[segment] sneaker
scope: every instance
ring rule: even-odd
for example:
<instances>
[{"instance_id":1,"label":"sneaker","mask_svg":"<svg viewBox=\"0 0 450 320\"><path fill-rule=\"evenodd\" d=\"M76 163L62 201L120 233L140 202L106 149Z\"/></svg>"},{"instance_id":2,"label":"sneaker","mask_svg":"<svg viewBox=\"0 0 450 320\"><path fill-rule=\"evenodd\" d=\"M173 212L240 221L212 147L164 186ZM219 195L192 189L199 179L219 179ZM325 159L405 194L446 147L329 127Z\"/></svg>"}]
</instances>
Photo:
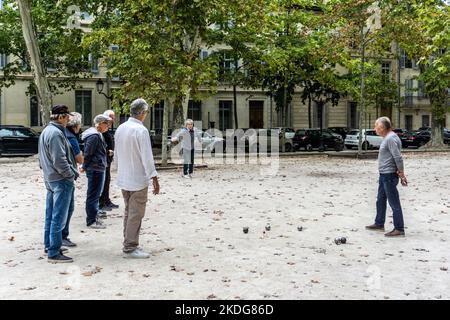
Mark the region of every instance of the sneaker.
<instances>
[{"instance_id":1,"label":"sneaker","mask_svg":"<svg viewBox=\"0 0 450 320\"><path fill-rule=\"evenodd\" d=\"M74 247L78 246L74 243L68 238L64 239L62 241L62 246L69 247Z\"/></svg>"},{"instance_id":2,"label":"sneaker","mask_svg":"<svg viewBox=\"0 0 450 320\"><path fill-rule=\"evenodd\" d=\"M65 252L68 252L68 248L64 247L62 247L61 246L60 251L61 254ZM44 251L46 253L48 253L48 248L45 248Z\"/></svg>"},{"instance_id":3,"label":"sneaker","mask_svg":"<svg viewBox=\"0 0 450 320\"><path fill-rule=\"evenodd\" d=\"M372 230L385 231L385 230L384 226L375 224L371 225L364 227L369 230Z\"/></svg>"},{"instance_id":4,"label":"sneaker","mask_svg":"<svg viewBox=\"0 0 450 320\"><path fill-rule=\"evenodd\" d=\"M124 253L124 258L137 259L146 259L150 257L150 254L147 253L141 250L143 249L140 248L136 248L135 250L129 253Z\"/></svg>"},{"instance_id":5,"label":"sneaker","mask_svg":"<svg viewBox=\"0 0 450 320\"><path fill-rule=\"evenodd\" d=\"M69 263L73 262L73 259L69 257L62 254L59 254L53 257L48 257L48 262L51 263L55 263L53 264L60 263Z\"/></svg>"},{"instance_id":6,"label":"sneaker","mask_svg":"<svg viewBox=\"0 0 450 320\"><path fill-rule=\"evenodd\" d=\"M106 205L106 207L113 209L115 209L119 208L119 205L115 204L111 202L108 202Z\"/></svg>"},{"instance_id":7,"label":"sneaker","mask_svg":"<svg viewBox=\"0 0 450 320\"><path fill-rule=\"evenodd\" d=\"M394 237L398 236L403 237L405 236L405 232L400 230L394 229L393 230L385 234L386 237Z\"/></svg>"},{"instance_id":8,"label":"sneaker","mask_svg":"<svg viewBox=\"0 0 450 320\"><path fill-rule=\"evenodd\" d=\"M104 211L100 211L97 213L97 217L102 219L106 219L107 217L107 213Z\"/></svg>"},{"instance_id":9,"label":"sneaker","mask_svg":"<svg viewBox=\"0 0 450 320\"><path fill-rule=\"evenodd\" d=\"M102 206L99 206L99 210L104 212L107 211L111 211L112 209L112 208L106 205Z\"/></svg>"},{"instance_id":10,"label":"sneaker","mask_svg":"<svg viewBox=\"0 0 450 320\"><path fill-rule=\"evenodd\" d=\"M189 174L188 176L189 178L193 178L192 174Z\"/></svg>"},{"instance_id":11,"label":"sneaker","mask_svg":"<svg viewBox=\"0 0 450 320\"><path fill-rule=\"evenodd\" d=\"M190 178L189 175L184 175L181 177L188 179Z\"/></svg>"},{"instance_id":12,"label":"sneaker","mask_svg":"<svg viewBox=\"0 0 450 320\"><path fill-rule=\"evenodd\" d=\"M103 223L98 220L93 223L87 226L88 228L93 229L106 229L106 227Z\"/></svg>"}]
</instances>

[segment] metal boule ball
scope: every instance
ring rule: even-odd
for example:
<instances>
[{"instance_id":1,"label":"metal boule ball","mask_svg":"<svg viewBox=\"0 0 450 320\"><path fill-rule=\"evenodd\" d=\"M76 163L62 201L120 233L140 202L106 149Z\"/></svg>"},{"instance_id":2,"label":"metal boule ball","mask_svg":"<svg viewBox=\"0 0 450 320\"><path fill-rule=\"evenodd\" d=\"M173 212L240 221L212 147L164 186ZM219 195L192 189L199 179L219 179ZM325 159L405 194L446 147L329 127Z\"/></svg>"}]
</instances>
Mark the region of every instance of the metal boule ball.
<instances>
[{"instance_id":1,"label":"metal boule ball","mask_svg":"<svg viewBox=\"0 0 450 320\"><path fill-rule=\"evenodd\" d=\"M271 229L270 223L269 225L268 223L265 227L266 231L270 231Z\"/></svg>"},{"instance_id":2,"label":"metal boule ball","mask_svg":"<svg viewBox=\"0 0 450 320\"><path fill-rule=\"evenodd\" d=\"M243 227L243 231L244 233L248 233L249 229L248 227Z\"/></svg>"},{"instance_id":3,"label":"metal boule ball","mask_svg":"<svg viewBox=\"0 0 450 320\"><path fill-rule=\"evenodd\" d=\"M303 227L302 226L298 226L297 229L298 231L302 231L303 229Z\"/></svg>"},{"instance_id":4,"label":"metal boule ball","mask_svg":"<svg viewBox=\"0 0 450 320\"><path fill-rule=\"evenodd\" d=\"M334 244L340 245L341 243L341 239L339 238L335 238L334 242L336 243Z\"/></svg>"},{"instance_id":5,"label":"metal boule ball","mask_svg":"<svg viewBox=\"0 0 450 320\"><path fill-rule=\"evenodd\" d=\"M344 244L346 243L346 238L345 237L341 237L340 240L341 243Z\"/></svg>"}]
</instances>

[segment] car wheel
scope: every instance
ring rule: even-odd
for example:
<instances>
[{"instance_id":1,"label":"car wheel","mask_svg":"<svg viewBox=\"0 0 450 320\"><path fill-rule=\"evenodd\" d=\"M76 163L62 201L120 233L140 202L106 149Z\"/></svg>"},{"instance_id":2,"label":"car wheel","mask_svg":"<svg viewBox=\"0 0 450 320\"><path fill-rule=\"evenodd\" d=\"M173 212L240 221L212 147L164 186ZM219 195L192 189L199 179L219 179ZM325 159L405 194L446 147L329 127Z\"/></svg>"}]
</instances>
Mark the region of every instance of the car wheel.
<instances>
[{"instance_id":1,"label":"car wheel","mask_svg":"<svg viewBox=\"0 0 450 320\"><path fill-rule=\"evenodd\" d=\"M307 144L305 147L305 151L312 151L312 149L313 149L311 144Z\"/></svg>"},{"instance_id":2,"label":"car wheel","mask_svg":"<svg viewBox=\"0 0 450 320\"><path fill-rule=\"evenodd\" d=\"M362 145L362 149L365 150L369 150L370 148L370 144L366 141L364 141Z\"/></svg>"},{"instance_id":3,"label":"car wheel","mask_svg":"<svg viewBox=\"0 0 450 320\"><path fill-rule=\"evenodd\" d=\"M343 145L336 145L335 150L337 152L343 151L344 147Z\"/></svg>"},{"instance_id":4,"label":"car wheel","mask_svg":"<svg viewBox=\"0 0 450 320\"><path fill-rule=\"evenodd\" d=\"M292 145L288 143L286 143L285 146L285 152L292 152Z\"/></svg>"}]
</instances>

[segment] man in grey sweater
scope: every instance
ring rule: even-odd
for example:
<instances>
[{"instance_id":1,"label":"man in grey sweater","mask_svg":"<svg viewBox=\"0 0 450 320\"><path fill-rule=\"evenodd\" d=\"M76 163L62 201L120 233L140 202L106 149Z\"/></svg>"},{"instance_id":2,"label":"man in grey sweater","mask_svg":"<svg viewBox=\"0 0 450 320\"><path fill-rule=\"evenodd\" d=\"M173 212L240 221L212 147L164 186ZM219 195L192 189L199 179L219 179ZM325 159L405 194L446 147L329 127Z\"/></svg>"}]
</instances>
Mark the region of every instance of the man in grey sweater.
<instances>
[{"instance_id":1,"label":"man in grey sweater","mask_svg":"<svg viewBox=\"0 0 450 320\"><path fill-rule=\"evenodd\" d=\"M373 225L366 226L366 229L373 230L379 230L384 231L384 227L387 205L387 200L393 211L394 229L384 235L388 237L401 236L405 236L404 228L403 215L398 192L397 185L400 179L402 185L407 187L407 180L404 171L403 159L401 153L402 144L397 134L392 131L390 118L382 117L375 121L375 129L378 135L384 138L379 150L378 160L379 178L379 184L376 207L377 209L377 214Z\"/></svg>"},{"instance_id":2,"label":"man in grey sweater","mask_svg":"<svg viewBox=\"0 0 450 320\"><path fill-rule=\"evenodd\" d=\"M63 105L57 105L52 108L51 121L42 132L39 138L38 150L40 167L43 171L45 185L47 190L46 203L44 240L45 250L48 254L48 262L53 263L60 263L73 262L73 259L62 254L61 248L62 242L62 231L65 227L68 215L70 203L73 195L74 187L74 181L79 175L76 165L76 162L69 142L65 134L65 128L69 120L69 111L67 106Z\"/></svg>"}]
</instances>

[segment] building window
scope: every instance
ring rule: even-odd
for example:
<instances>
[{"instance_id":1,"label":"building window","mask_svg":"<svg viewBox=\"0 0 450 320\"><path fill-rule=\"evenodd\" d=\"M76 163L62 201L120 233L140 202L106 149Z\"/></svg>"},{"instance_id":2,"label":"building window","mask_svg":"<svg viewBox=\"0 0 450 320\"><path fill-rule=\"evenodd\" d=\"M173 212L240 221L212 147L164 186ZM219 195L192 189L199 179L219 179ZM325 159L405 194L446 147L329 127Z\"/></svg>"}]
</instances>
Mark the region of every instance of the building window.
<instances>
[{"instance_id":1,"label":"building window","mask_svg":"<svg viewBox=\"0 0 450 320\"><path fill-rule=\"evenodd\" d=\"M391 72L391 63L386 61L387 62L382 62L381 68L383 76L384 75L385 75L389 76Z\"/></svg>"},{"instance_id":2,"label":"building window","mask_svg":"<svg viewBox=\"0 0 450 320\"><path fill-rule=\"evenodd\" d=\"M83 119L83 125L86 126L90 126L92 122L92 92L89 90L76 90L75 93L75 110L82 115Z\"/></svg>"},{"instance_id":3,"label":"building window","mask_svg":"<svg viewBox=\"0 0 450 320\"><path fill-rule=\"evenodd\" d=\"M411 79L406 79L405 82L405 106L412 106L413 104L413 80Z\"/></svg>"},{"instance_id":4,"label":"building window","mask_svg":"<svg viewBox=\"0 0 450 320\"><path fill-rule=\"evenodd\" d=\"M227 129L232 129L232 116L231 118L232 110L232 101L226 100L220 100L219 103L219 130L223 131Z\"/></svg>"},{"instance_id":5,"label":"building window","mask_svg":"<svg viewBox=\"0 0 450 320\"><path fill-rule=\"evenodd\" d=\"M163 123L164 107L164 101L160 101L160 103L155 104L154 109L154 126L155 130L164 128L163 127Z\"/></svg>"},{"instance_id":6,"label":"building window","mask_svg":"<svg viewBox=\"0 0 450 320\"><path fill-rule=\"evenodd\" d=\"M235 63L233 58L230 52L225 51L220 57L219 68L219 80L222 81L226 80L226 76L231 73L231 71L235 69Z\"/></svg>"},{"instance_id":7,"label":"building window","mask_svg":"<svg viewBox=\"0 0 450 320\"><path fill-rule=\"evenodd\" d=\"M0 69L2 69L6 67L7 63L7 55L5 54L0 54Z\"/></svg>"},{"instance_id":8,"label":"building window","mask_svg":"<svg viewBox=\"0 0 450 320\"><path fill-rule=\"evenodd\" d=\"M428 115L422 115L422 127L430 127L430 116Z\"/></svg>"},{"instance_id":9,"label":"building window","mask_svg":"<svg viewBox=\"0 0 450 320\"><path fill-rule=\"evenodd\" d=\"M423 81L421 80L419 80L418 83L418 98L421 99L426 97L425 89L425 85Z\"/></svg>"},{"instance_id":10,"label":"building window","mask_svg":"<svg viewBox=\"0 0 450 320\"><path fill-rule=\"evenodd\" d=\"M30 126L42 126L42 113L39 107L38 99L37 96L31 96L30 99Z\"/></svg>"},{"instance_id":11,"label":"building window","mask_svg":"<svg viewBox=\"0 0 450 320\"><path fill-rule=\"evenodd\" d=\"M412 131L413 129L413 116L411 115L405 115L405 129L408 131Z\"/></svg>"},{"instance_id":12,"label":"building window","mask_svg":"<svg viewBox=\"0 0 450 320\"><path fill-rule=\"evenodd\" d=\"M201 101L197 101L189 100L188 105L188 112L187 117L195 121L200 121L202 120L201 107Z\"/></svg>"},{"instance_id":13,"label":"building window","mask_svg":"<svg viewBox=\"0 0 450 320\"><path fill-rule=\"evenodd\" d=\"M352 129L358 128L359 126L357 104L356 102L349 102L348 107L348 127Z\"/></svg>"},{"instance_id":14,"label":"building window","mask_svg":"<svg viewBox=\"0 0 450 320\"><path fill-rule=\"evenodd\" d=\"M99 63L98 58L96 58L93 54L89 54L88 60L89 58L89 64L91 68L91 72L95 74L98 74L99 72Z\"/></svg>"},{"instance_id":15,"label":"building window","mask_svg":"<svg viewBox=\"0 0 450 320\"><path fill-rule=\"evenodd\" d=\"M412 67L416 64L414 63L413 65L413 60L409 58L406 54L406 53L402 48L400 51L400 64L401 68L414 68Z\"/></svg>"}]
</instances>

